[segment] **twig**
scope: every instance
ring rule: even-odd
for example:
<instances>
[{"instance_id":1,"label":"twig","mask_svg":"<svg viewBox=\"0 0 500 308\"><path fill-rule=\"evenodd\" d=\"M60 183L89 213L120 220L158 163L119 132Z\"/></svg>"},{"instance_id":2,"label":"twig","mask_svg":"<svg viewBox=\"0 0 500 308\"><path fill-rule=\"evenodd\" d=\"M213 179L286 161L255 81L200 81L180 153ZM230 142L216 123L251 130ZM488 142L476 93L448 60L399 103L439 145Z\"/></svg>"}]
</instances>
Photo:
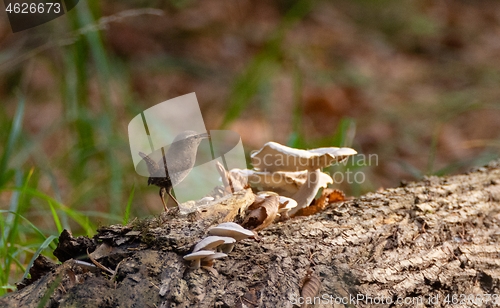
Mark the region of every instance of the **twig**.
<instances>
[{"instance_id":1,"label":"twig","mask_svg":"<svg viewBox=\"0 0 500 308\"><path fill-rule=\"evenodd\" d=\"M103 270L104 270L110 273L114 276L116 272L104 266L91 257L91 255L90 255L87 247L87 254L89 258L95 265Z\"/></svg>"}]
</instances>

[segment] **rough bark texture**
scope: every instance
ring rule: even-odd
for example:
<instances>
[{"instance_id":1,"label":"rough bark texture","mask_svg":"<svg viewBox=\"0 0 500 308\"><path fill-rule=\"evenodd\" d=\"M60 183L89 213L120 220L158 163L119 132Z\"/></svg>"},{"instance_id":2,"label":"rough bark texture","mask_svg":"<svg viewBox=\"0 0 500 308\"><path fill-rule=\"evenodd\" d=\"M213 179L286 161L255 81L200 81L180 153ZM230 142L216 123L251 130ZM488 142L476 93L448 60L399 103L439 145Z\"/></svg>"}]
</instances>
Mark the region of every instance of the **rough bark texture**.
<instances>
[{"instance_id":1,"label":"rough bark texture","mask_svg":"<svg viewBox=\"0 0 500 308\"><path fill-rule=\"evenodd\" d=\"M208 228L222 221L223 217L211 217L200 219L194 214L185 217L173 215L124 226L112 226L101 229L92 242L67 238L60 246L69 240L89 246L90 253L97 246L92 258L115 273L96 268L87 269L70 260L50 270L46 275L19 291L0 299L0 303L7 307L35 307L45 293L52 292L46 306L55 307L295 307L308 270L322 281L317 296L324 299L312 307L499 307L500 303L496 298L500 292L500 163L495 161L466 175L427 178L420 182L365 195L359 198L332 204L319 214L306 217L299 217L273 225L259 232L260 240L248 239L239 242L227 258L216 260L214 266L215 270L191 269L182 257L190 252L195 243L205 236ZM371 297L371 301L354 300L362 296ZM341 299L348 304L337 304Z\"/></svg>"}]
</instances>

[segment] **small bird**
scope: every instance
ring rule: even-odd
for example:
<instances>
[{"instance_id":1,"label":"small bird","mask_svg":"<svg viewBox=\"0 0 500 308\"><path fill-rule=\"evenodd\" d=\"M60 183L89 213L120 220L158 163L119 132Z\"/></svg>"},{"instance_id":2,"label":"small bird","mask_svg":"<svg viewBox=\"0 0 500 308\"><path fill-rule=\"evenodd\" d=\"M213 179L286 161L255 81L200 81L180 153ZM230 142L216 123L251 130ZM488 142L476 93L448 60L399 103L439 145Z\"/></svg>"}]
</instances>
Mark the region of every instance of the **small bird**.
<instances>
[{"instance_id":1,"label":"small bird","mask_svg":"<svg viewBox=\"0 0 500 308\"><path fill-rule=\"evenodd\" d=\"M152 184L160 187L159 195L160 195L165 211L168 211L164 198L166 192L175 202L179 207L179 203L171 193L173 187L185 179L194 166L196 159L197 149L202 140L211 137L207 134L199 134L194 131L184 131L176 136L166 153L157 163L144 153L139 151L139 154L146 163L150 176L148 180L148 185Z\"/></svg>"}]
</instances>

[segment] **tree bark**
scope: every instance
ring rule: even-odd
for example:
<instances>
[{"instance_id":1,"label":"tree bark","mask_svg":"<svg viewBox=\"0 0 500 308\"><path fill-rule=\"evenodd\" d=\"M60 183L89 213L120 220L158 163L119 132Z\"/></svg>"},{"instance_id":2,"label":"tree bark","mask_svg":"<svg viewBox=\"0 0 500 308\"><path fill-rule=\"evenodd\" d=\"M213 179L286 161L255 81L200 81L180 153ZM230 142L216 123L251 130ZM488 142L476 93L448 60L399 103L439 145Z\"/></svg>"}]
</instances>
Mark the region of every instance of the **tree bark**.
<instances>
[{"instance_id":1,"label":"tree bark","mask_svg":"<svg viewBox=\"0 0 500 308\"><path fill-rule=\"evenodd\" d=\"M225 219L222 215L206 216L172 214L127 225L102 228L91 242L66 236L59 244L59 255L81 254L82 245L86 245L94 260L107 269L82 265L71 259L52 268L41 278L0 300L7 307L36 307L45 293L51 296L46 307L298 307L309 299L300 296L307 273L321 281L313 307L500 307L500 163L497 161L464 175L426 178L420 182L412 183L329 205L323 212L307 217L297 217L284 222L276 223L259 232L259 240L247 239L237 243L234 250L226 258L216 260L212 269L191 269L183 258L201 238L205 237L208 229ZM84 253L82 260L92 262Z\"/></svg>"}]
</instances>

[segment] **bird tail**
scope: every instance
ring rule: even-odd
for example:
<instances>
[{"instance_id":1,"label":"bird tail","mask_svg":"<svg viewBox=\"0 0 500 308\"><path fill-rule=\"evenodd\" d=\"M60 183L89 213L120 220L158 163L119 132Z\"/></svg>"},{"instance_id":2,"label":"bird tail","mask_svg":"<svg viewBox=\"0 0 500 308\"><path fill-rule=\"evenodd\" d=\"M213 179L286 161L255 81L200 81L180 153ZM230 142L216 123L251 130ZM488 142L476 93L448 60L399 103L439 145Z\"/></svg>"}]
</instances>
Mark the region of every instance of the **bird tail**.
<instances>
[{"instance_id":1,"label":"bird tail","mask_svg":"<svg viewBox=\"0 0 500 308\"><path fill-rule=\"evenodd\" d=\"M146 163L148 170L149 174L151 175L156 174L159 169L159 168L158 164L147 155L145 153L141 152L139 152L139 154L143 159Z\"/></svg>"}]
</instances>

